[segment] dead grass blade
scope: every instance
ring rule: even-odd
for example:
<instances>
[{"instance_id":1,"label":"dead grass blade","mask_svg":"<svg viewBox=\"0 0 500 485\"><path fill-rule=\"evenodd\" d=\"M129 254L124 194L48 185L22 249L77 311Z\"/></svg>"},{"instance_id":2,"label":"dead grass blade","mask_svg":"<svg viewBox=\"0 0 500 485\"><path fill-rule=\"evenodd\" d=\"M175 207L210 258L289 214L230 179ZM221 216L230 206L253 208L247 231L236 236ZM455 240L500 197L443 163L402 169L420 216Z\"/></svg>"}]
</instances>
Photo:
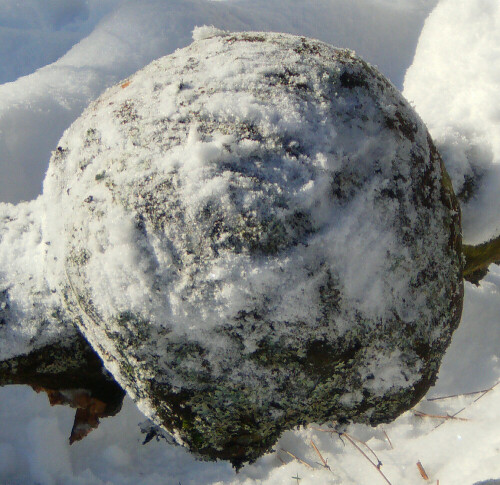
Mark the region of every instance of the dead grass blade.
<instances>
[{"instance_id":1,"label":"dead grass blade","mask_svg":"<svg viewBox=\"0 0 500 485\"><path fill-rule=\"evenodd\" d=\"M392 450L393 449L394 449L393 445L387 433L383 428L382 430Z\"/></svg>"},{"instance_id":2,"label":"dead grass blade","mask_svg":"<svg viewBox=\"0 0 500 485\"><path fill-rule=\"evenodd\" d=\"M431 398L427 398L426 401L435 401L449 399L459 397L470 396L479 394L483 394L477 398L474 402L478 400L493 389L500 384L500 381L496 382L492 387L478 391L476 391L465 393L443 396Z\"/></svg>"},{"instance_id":3,"label":"dead grass blade","mask_svg":"<svg viewBox=\"0 0 500 485\"><path fill-rule=\"evenodd\" d=\"M314 467L309 464L292 453L284 449L281 448L279 449L304 465L310 469L314 469Z\"/></svg>"},{"instance_id":4,"label":"dead grass blade","mask_svg":"<svg viewBox=\"0 0 500 485\"><path fill-rule=\"evenodd\" d=\"M333 472L332 471L326 460L323 457L319 450L315 444L313 440L310 440L311 445L318 455L323 465L323 467L327 469L331 472Z\"/></svg>"},{"instance_id":5,"label":"dead grass blade","mask_svg":"<svg viewBox=\"0 0 500 485\"><path fill-rule=\"evenodd\" d=\"M388 485L392 485L381 469L382 463L377 456L369 446L365 443L352 437L345 432L341 432L331 429L325 429L313 427L313 429L321 432L325 432L333 434L337 434L340 438L344 437L362 454L379 473ZM358 445L356 442L357 441L363 444L373 453L377 460L376 464Z\"/></svg>"},{"instance_id":6,"label":"dead grass blade","mask_svg":"<svg viewBox=\"0 0 500 485\"><path fill-rule=\"evenodd\" d=\"M423 418L432 418L436 419L453 420L466 421L470 421L469 419L456 417L456 415L450 415L448 414L444 415L440 415L430 414L415 410L413 412L415 416Z\"/></svg>"}]
</instances>

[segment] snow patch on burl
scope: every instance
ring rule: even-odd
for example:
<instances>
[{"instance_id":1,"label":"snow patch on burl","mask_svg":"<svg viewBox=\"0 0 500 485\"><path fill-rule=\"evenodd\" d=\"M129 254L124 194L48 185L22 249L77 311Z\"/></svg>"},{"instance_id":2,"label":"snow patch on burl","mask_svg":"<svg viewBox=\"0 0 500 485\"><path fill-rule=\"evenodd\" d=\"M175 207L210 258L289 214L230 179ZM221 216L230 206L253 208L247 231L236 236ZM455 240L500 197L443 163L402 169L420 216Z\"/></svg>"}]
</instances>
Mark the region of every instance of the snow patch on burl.
<instances>
[{"instance_id":1,"label":"snow patch on burl","mask_svg":"<svg viewBox=\"0 0 500 485\"><path fill-rule=\"evenodd\" d=\"M153 63L100 96L66 132L52 158L43 189L47 214L43 227L51 262L49 281L56 283L80 327L109 370L147 414L193 450L213 458L231 459L234 463L255 459L272 445L283 430L313 421L348 420L373 423L391 420L417 400L434 380L441 358L460 317L462 298L459 209L438 155L422 122L392 85L372 67L349 52L304 37L253 32L232 34L205 27L195 30L195 43Z\"/></svg>"}]
</instances>

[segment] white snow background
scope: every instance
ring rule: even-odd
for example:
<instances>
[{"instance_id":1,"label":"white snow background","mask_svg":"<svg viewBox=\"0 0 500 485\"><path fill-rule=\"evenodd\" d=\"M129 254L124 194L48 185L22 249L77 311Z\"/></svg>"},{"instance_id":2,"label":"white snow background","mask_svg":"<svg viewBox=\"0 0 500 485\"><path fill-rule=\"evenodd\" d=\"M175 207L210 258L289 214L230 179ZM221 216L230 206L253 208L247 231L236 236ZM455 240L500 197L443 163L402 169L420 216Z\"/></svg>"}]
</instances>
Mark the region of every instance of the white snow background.
<instances>
[{"instance_id":1,"label":"white snow background","mask_svg":"<svg viewBox=\"0 0 500 485\"><path fill-rule=\"evenodd\" d=\"M62 133L90 101L108 87L153 60L190 43L193 27L206 24L229 30L274 30L306 35L352 49L386 74L414 105L432 132L458 191L468 174L483 173L483 186L477 197L464 207L464 237L467 242L480 242L500 233L500 8L498 0L191 0L4 0L0 1L0 121L0 201L32 200L39 192L50 155ZM200 462L182 448L153 440L145 446L138 424L145 419L128 398L120 414L103 420L99 428L82 441L67 445L75 410L49 406L46 396L21 386L0 387L0 484L290 484L337 484L356 485L388 483L349 440L311 428L285 433L273 452L237 473L226 463ZM391 424L374 429L358 425L348 428L349 436L367 442L383 464L380 468L391 484L500 484L500 385L489 392L420 403L415 409L433 415L457 414L462 420L417 417L411 410ZM426 398L460 394L493 387L500 378L500 267L494 266L479 288L467 283L462 322L445 357L437 383ZM416 464L420 461L430 480L423 479ZM325 469L311 439L330 467ZM356 442L375 462L370 450ZM309 465L302 463L287 453L291 453Z\"/></svg>"}]
</instances>

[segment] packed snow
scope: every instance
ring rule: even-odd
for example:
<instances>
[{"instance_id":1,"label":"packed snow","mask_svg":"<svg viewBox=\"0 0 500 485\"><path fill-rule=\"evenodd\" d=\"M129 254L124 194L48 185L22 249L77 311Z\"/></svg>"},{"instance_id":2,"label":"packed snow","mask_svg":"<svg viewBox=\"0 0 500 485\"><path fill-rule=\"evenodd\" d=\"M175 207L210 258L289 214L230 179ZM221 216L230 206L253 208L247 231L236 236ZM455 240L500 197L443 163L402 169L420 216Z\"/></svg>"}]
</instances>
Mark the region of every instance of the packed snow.
<instances>
[{"instance_id":1,"label":"packed snow","mask_svg":"<svg viewBox=\"0 0 500 485\"><path fill-rule=\"evenodd\" d=\"M386 73L399 88L416 50L415 61L406 74L404 95L413 102L436 140L459 192L468 174L483 173L482 191L469 201L464 212L464 231L467 242L480 242L498 234L498 204L500 144L498 125L500 70L498 66L500 6L496 0L389 1L318 1L312 9L304 10L304 2L269 0L265 2L219 1L75 2L45 2L40 10L37 2L4 2L0 9L0 39L17 37L29 53L23 66L18 59L19 51L0 46L2 81L12 81L0 86L0 198L9 203L38 196L50 153L63 131L102 90L156 58L189 43L194 26L206 24L233 30L268 30L287 31L316 37L342 47L351 47ZM13 386L0 388L0 483L13 484L167 483L171 484L334 483L348 484L384 483L384 478L346 438L309 428L286 433L273 452L236 474L227 463L202 463L181 448L161 440L142 445L144 438L137 424L145 419L129 399L118 416L103 420L99 428L82 441L70 447L67 443L74 411L68 408L50 408L46 398L25 387ZM393 485L425 483L416 464L420 462L429 477L429 483L500 483L499 386L484 394L421 402L416 409L431 415L452 414L465 408L458 416L468 421L419 417L412 410L389 425L373 429L357 425L347 429L348 435L367 442L383 464L381 470ZM500 377L499 351L500 269L495 265L479 287L467 284L463 318L441 368L437 385L427 397L451 395L492 388ZM12 214L12 206L2 206L2 213ZM324 468L320 455L327 461L330 469ZM438 2L422 29L424 19ZM35 73L16 78L40 67ZM298 461L289 452L313 467Z\"/></svg>"}]
</instances>

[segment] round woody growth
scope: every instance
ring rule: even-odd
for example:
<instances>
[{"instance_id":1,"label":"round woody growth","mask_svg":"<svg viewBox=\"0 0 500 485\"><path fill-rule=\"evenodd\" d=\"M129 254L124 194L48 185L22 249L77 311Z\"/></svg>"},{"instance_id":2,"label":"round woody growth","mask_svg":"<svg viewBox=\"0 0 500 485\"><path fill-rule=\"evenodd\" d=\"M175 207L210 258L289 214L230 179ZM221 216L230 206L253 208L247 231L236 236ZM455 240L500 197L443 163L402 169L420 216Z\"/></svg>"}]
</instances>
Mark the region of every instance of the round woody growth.
<instances>
[{"instance_id":1,"label":"round woody growth","mask_svg":"<svg viewBox=\"0 0 500 485\"><path fill-rule=\"evenodd\" d=\"M230 34L205 28L195 31L195 43L155 62L106 92L67 130L52 158L44 187L47 215L44 231L51 259L52 281L56 282L82 332L104 361L106 367L145 413L192 450L207 457L228 459L237 465L256 458L271 447L283 431L299 425L330 420L376 423L388 421L413 405L434 381L440 362L460 317L463 296L459 208L440 158L423 123L399 93L379 72L350 52L310 39L281 34L255 33Z\"/></svg>"}]
</instances>

